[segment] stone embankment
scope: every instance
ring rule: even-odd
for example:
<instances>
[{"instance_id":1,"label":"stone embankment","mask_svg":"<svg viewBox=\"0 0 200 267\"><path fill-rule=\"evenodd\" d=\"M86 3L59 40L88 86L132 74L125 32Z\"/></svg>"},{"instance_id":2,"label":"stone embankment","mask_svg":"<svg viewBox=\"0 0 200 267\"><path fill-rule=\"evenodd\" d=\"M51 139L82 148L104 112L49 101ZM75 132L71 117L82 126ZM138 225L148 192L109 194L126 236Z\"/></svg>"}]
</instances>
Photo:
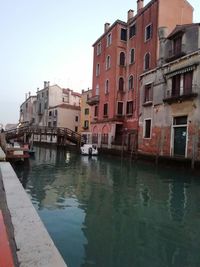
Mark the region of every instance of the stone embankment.
<instances>
[{"instance_id":1,"label":"stone embankment","mask_svg":"<svg viewBox=\"0 0 200 267\"><path fill-rule=\"evenodd\" d=\"M14 245L12 247L15 266L26 267L36 267L34 266L43 267L67 267L63 259L54 244L42 222L37 213L24 189L18 179L10 163L6 162L0 162L0 181L2 185L3 191L5 191L5 203L6 207L2 207L2 203L1 201L0 209L4 209L4 217L6 212L9 219L10 217L10 225L7 231L13 233L9 233L10 239L14 238L13 240Z\"/></svg>"}]
</instances>

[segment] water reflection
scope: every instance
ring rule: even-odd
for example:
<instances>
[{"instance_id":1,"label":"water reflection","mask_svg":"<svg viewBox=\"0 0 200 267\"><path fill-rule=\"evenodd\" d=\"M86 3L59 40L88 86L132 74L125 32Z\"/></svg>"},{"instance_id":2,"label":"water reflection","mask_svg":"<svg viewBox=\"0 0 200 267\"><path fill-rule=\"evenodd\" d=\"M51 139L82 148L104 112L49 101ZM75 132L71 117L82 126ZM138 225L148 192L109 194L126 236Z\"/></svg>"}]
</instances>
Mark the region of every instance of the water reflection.
<instances>
[{"instance_id":1,"label":"water reflection","mask_svg":"<svg viewBox=\"0 0 200 267\"><path fill-rule=\"evenodd\" d=\"M30 169L19 172L21 177L26 181L24 185L55 243L66 261L69 267L128 267L132 266L143 267L149 266L156 267L187 267L200 266L199 248L200 244L200 232L199 228L200 218L200 209L198 204L200 199L199 190L199 182L188 174L169 169L163 170L154 170L152 166L137 164L127 161L121 161L117 158L107 157L90 158L78 155L70 151L57 150L53 149L37 148L35 158L31 160Z\"/></svg>"}]
</instances>

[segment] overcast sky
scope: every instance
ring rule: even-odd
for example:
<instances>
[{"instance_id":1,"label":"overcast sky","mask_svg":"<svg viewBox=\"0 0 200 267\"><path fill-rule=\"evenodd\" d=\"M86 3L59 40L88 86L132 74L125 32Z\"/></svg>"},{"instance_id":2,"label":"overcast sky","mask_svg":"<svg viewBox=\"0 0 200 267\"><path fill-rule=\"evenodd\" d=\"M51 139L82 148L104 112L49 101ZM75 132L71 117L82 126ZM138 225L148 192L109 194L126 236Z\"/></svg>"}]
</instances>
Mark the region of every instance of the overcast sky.
<instances>
[{"instance_id":1,"label":"overcast sky","mask_svg":"<svg viewBox=\"0 0 200 267\"><path fill-rule=\"evenodd\" d=\"M52 84L56 83L62 87L72 89L79 92L83 89L91 88L92 82L92 56L93 52L92 45L103 32L105 22L113 23L117 19L126 21L128 9L132 9L136 10L136 0L124 0L126 1L106 0L97 1L91 0L31 0L0 0L0 34L1 38L0 47L1 54L0 59L0 123L17 123L19 118L19 109L20 105L25 99L25 93L30 91L32 95L36 93L36 87L43 88L43 81L47 80ZM195 9L194 14L194 22L200 22L200 9L199 0L189 0ZM150 1L146 0L145 4Z\"/></svg>"}]
</instances>

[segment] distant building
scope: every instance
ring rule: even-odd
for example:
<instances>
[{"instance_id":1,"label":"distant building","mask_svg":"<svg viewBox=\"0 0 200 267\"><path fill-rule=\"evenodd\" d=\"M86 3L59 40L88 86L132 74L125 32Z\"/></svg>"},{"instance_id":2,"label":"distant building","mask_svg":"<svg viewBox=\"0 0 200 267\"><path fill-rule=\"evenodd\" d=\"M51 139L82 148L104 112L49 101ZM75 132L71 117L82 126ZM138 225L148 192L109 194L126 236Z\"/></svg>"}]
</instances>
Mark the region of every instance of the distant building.
<instances>
[{"instance_id":1,"label":"distant building","mask_svg":"<svg viewBox=\"0 0 200 267\"><path fill-rule=\"evenodd\" d=\"M148 72L141 75L140 86L140 107L139 130L139 137L138 148L140 152L149 154L192 158L200 160L200 69L200 24L188 24L184 25L178 25L167 37L167 28L159 28L160 46L160 59L158 67Z\"/></svg>"},{"instance_id":2,"label":"distant building","mask_svg":"<svg viewBox=\"0 0 200 267\"><path fill-rule=\"evenodd\" d=\"M20 109L20 114L19 125L20 127L28 125L34 125L36 121L36 105L37 97L35 96L31 96L31 94L29 91L28 96L26 93L26 98L24 102L21 104Z\"/></svg>"},{"instance_id":3,"label":"distant building","mask_svg":"<svg viewBox=\"0 0 200 267\"><path fill-rule=\"evenodd\" d=\"M143 6L143 0L137 0L137 13L135 16L133 10L129 10L126 23L117 19L111 26L108 22L104 26L104 32L96 41L93 45L94 49L93 62L93 73L92 96L88 102L92 108L92 113L91 128L93 141L100 146L120 149L122 145L128 149L137 149L137 140L139 125L140 80L141 74L145 73L155 68L159 60L159 53L160 47L158 35L158 28L166 26L170 33L177 24L192 23L193 9L191 5L185 0L152 0L145 6Z\"/></svg>"},{"instance_id":4,"label":"distant building","mask_svg":"<svg viewBox=\"0 0 200 267\"><path fill-rule=\"evenodd\" d=\"M40 126L63 127L69 128L74 131L78 131L78 124L80 120L80 103L81 95L69 89L64 89L57 85L52 85L48 82L44 82L44 88L37 91L36 114L36 124ZM77 118L78 115L78 120Z\"/></svg>"},{"instance_id":5,"label":"distant building","mask_svg":"<svg viewBox=\"0 0 200 267\"><path fill-rule=\"evenodd\" d=\"M88 105L88 100L91 98L92 94L92 90L88 89L89 90L82 90L81 99L81 114L80 131L81 133L87 143L91 143L92 141L91 136L92 138L91 131L91 107L92 106Z\"/></svg>"}]
</instances>

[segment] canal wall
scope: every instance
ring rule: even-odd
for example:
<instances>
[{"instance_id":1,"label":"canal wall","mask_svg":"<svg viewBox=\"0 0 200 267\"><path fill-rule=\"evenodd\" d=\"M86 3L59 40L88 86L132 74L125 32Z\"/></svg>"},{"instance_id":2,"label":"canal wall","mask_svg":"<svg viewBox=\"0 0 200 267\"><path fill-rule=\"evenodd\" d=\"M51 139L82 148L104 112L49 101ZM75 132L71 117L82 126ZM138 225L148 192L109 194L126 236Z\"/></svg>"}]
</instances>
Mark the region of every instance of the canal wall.
<instances>
[{"instance_id":1,"label":"canal wall","mask_svg":"<svg viewBox=\"0 0 200 267\"><path fill-rule=\"evenodd\" d=\"M6 162L0 162L0 179L2 179L3 184L5 192L8 209L10 213L11 221L13 226L17 257L19 262L20 267L36 267L34 266L43 267L67 267L63 259L54 244L48 233L31 202L31 201L25 191L17 177L10 163Z\"/></svg>"}]
</instances>

